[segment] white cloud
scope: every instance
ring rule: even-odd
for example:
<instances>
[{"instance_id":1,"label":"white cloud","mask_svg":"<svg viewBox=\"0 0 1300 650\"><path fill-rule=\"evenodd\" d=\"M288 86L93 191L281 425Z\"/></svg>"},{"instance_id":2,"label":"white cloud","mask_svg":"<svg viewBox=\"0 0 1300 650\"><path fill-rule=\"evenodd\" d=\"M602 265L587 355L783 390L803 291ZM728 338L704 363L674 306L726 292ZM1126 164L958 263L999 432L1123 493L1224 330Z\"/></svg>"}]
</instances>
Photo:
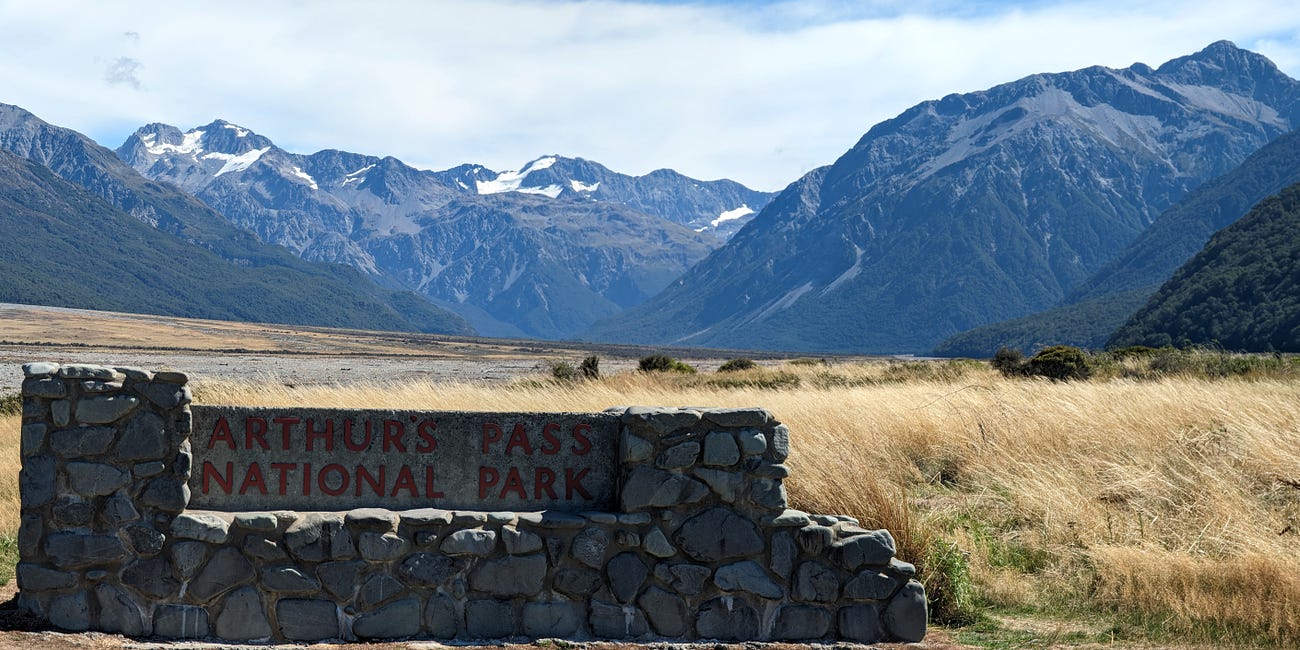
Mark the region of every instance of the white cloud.
<instances>
[{"instance_id":1,"label":"white cloud","mask_svg":"<svg viewBox=\"0 0 1300 650\"><path fill-rule=\"evenodd\" d=\"M817 165L831 163L875 123L926 99L984 88L1037 72L1142 62L1154 65L1225 38L1268 55L1293 76L1300 65L1300 8L1282 0L1156 2L1039 2L1027 7L934 1L926 4L817 2L648 4L610 1L476 0L280 3L237 0L220 4L31 2L0 1L0 98L115 147L138 125L159 120L186 128L221 117L254 129L294 152L336 148L401 158L420 167L443 168L468 161L508 170L542 154L580 155L633 174L667 166L701 178L729 177L766 189L777 189Z\"/></svg>"}]
</instances>

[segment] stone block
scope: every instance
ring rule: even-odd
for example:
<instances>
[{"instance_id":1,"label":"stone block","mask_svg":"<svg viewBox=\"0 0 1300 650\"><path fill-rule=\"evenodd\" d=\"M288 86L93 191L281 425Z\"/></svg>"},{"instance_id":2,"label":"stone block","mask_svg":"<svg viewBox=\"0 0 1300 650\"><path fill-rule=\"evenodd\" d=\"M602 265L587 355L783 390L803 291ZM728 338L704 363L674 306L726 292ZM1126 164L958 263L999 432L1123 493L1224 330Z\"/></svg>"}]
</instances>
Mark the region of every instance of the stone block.
<instances>
[{"instance_id":1,"label":"stone block","mask_svg":"<svg viewBox=\"0 0 1300 650\"><path fill-rule=\"evenodd\" d=\"M177 384L186 384L189 378L187 374L183 372L177 371L162 370L155 373L154 378L155 381Z\"/></svg>"},{"instance_id":2,"label":"stone block","mask_svg":"<svg viewBox=\"0 0 1300 650\"><path fill-rule=\"evenodd\" d=\"M717 494L724 503L734 503L738 500L743 484L743 476L735 471L699 468L692 473L708 485L713 492Z\"/></svg>"},{"instance_id":3,"label":"stone block","mask_svg":"<svg viewBox=\"0 0 1300 650\"><path fill-rule=\"evenodd\" d=\"M400 520L398 513L383 508L358 508L347 512L345 516L346 525L364 530L385 533L395 531Z\"/></svg>"},{"instance_id":4,"label":"stone block","mask_svg":"<svg viewBox=\"0 0 1300 650\"><path fill-rule=\"evenodd\" d=\"M407 557L401 564L398 570L398 575L408 584L415 586L437 587L449 585L452 579L462 573L466 567L466 560L456 559L441 554L419 553Z\"/></svg>"},{"instance_id":5,"label":"stone block","mask_svg":"<svg viewBox=\"0 0 1300 650\"><path fill-rule=\"evenodd\" d=\"M429 599L424 609L423 619L425 627L433 638L448 639L455 637L458 632L460 619L456 605L452 598L444 594L434 593Z\"/></svg>"},{"instance_id":6,"label":"stone block","mask_svg":"<svg viewBox=\"0 0 1300 650\"><path fill-rule=\"evenodd\" d=\"M61 569L75 569L93 566L114 564L126 558L126 548L120 539L115 535L86 533L82 532L55 532L47 536L45 543L46 555L55 566Z\"/></svg>"},{"instance_id":7,"label":"stone block","mask_svg":"<svg viewBox=\"0 0 1300 650\"><path fill-rule=\"evenodd\" d=\"M886 566L894 556L896 549L894 540L888 530L877 530L869 533L848 538L837 542L833 545L832 554L841 566L849 571L854 571L863 566Z\"/></svg>"},{"instance_id":8,"label":"stone block","mask_svg":"<svg viewBox=\"0 0 1300 650\"><path fill-rule=\"evenodd\" d=\"M828 635L832 620L831 613L826 608L807 605L784 605L778 612L772 633L772 639L783 641L810 641L824 638Z\"/></svg>"},{"instance_id":9,"label":"stone block","mask_svg":"<svg viewBox=\"0 0 1300 650\"><path fill-rule=\"evenodd\" d=\"M170 528L173 538L195 540L214 544L224 544L229 536L230 522L223 518L213 514L193 512L177 515L173 520Z\"/></svg>"},{"instance_id":10,"label":"stone block","mask_svg":"<svg viewBox=\"0 0 1300 650\"><path fill-rule=\"evenodd\" d=\"M140 382L151 381L153 377L153 373L149 371L134 367L127 367L120 366L112 368L118 373L122 374L125 378L134 382Z\"/></svg>"},{"instance_id":11,"label":"stone block","mask_svg":"<svg viewBox=\"0 0 1300 650\"><path fill-rule=\"evenodd\" d=\"M303 573L299 568L291 566L281 566L263 569L262 574L262 583L266 590L281 593L307 593L320 591L321 585L317 580Z\"/></svg>"},{"instance_id":12,"label":"stone block","mask_svg":"<svg viewBox=\"0 0 1300 650\"><path fill-rule=\"evenodd\" d=\"M570 553L574 559L589 567L599 569L604 566L604 558L610 542L608 534L601 528L586 528L576 535L570 548Z\"/></svg>"},{"instance_id":13,"label":"stone block","mask_svg":"<svg viewBox=\"0 0 1300 650\"><path fill-rule=\"evenodd\" d=\"M815 560L810 560L800 564L796 571L794 581L794 599L799 601L828 603L837 600L840 589L840 579L836 572L833 568Z\"/></svg>"},{"instance_id":14,"label":"stone block","mask_svg":"<svg viewBox=\"0 0 1300 650\"><path fill-rule=\"evenodd\" d=\"M71 424L71 409L72 405L69 400L58 400L50 403L50 417L55 426L60 427L65 427ZM27 405L29 402L25 402L23 416L28 418Z\"/></svg>"},{"instance_id":15,"label":"stone block","mask_svg":"<svg viewBox=\"0 0 1300 650\"><path fill-rule=\"evenodd\" d=\"M319 641L341 637L338 609L335 603L327 600L290 598L279 600L276 604L276 616L281 634L287 639L294 641Z\"/></svg>"},{"instance_id":16,"label":"stone block","mask_svg":"<svg viewBox=\"0 0 1300 650\"><path fill-rule=\"evenodd\" d=\"M687 520L673 537L680 550L697 561L712 562L758 554L764 550L764 544L754 523L735 511L722 507L714 507Z\"/></svg>"},{"instance_id":17,"label":"stone block","mask_svg":"<svg viewBox=\"0 0 1300 650\"><path fill-rule=\"evenodd\" d=\"M65 497L56 500L51 512L55 525L63 528L89 527L94 518L95 512L93 504L76 497Z\"/></svg>"},{"instance_id":18,"label":"stone block","mask_svg":"<svg viewBox=\"0 0 1300 650\"><path fill-rule=\"evenodd\" d=\"M140 500L145 505L170 513L178 513L184 510L189 501L190 495L190 490L187 484L182 481L166 477L159 477L149 481L141 495Z\"/></svg>"},{"instance_id":19,"label":"stone block","mask_svg":"<svg viewBox=\"0 0 1300 650\"><path fill-rule=\"evenodd\" d=\"M105 524L110 528L118 528L128 523L139 519L140 515L129 497L119 495L104 500L102 513Z\"/></svg>"},{"instance_id":20,"label":"stone block","mask_svg":"<svg viewBox=\"0 0 1300 650\"><path fill-rule=\"evenodd\" d=\"M43 423L29 423L21 426L20 433L20 455L24 457L35 455L43 450L47 436L47 425ZM55 444L54 451L62 455L66 452ZM112 433L110 429L110 441Z\"/></svg>"},{"instance_id":21,"label":"stone block","mask_svg":"<svg viewBox=\"0 0 1300 650\"><path fill-rule=\"evenodd\" d=\"M620 496L623 511L630 512L646 508L674 507L699 502L709 494L709 488L702 483L684 475L667 472L646 466L637 466L629 475Z\"/></svg>"},{"instance_id":22,"label":"stone block","mask_svg":"<svg viewBox=\"0 0 1300 650\"><path fill-rule=\"evenodd\" d=\"M790 449L789 430L786 425L780 424L772 429L766 457L777 463L782 463L788 458Z\"/></svg>"},{"instance_id":23,"label":"stone block","mask_svg":"<svg viewBox=\"0 0 1300 650\"><path fill-rule=\"evenodd\" d=\"M645 536L643 540L643 547L647 553L655 557L662 558L670 557L676 554L677 550L668 540L660 528L656 527L650 530Z\"/></svg>"},{"instance_id":24,"label":"stone block","mask_svg":"<svg viewBox=\"0 0 1300 650\"><path fill-rule=\"evenodd\" d=\"M699 457L701 446L698 442L685 442L670 447L659 454L655 463L658 468L670 470L688 468L695 465Z\"/></svg>"},{"instance_id":25,"label":"stone block","mask_svg":"<svg viewBox=\"0 0 1300 650\"><path fill-rule=\"evenodd\" d=\"M65 379L89 379L110 380L115 377L115 371L111 368L102 366L85 364L70 364L59 367L57 371L58 376Z\"/></svg>"},{"instance_id":26,"label":"stone block","mask_svg":"<svg viewBox=\"0 0 1300 650\"><path fill-rule=\"evenodd\" d=\"M820 556L830 547L834 540L834 531L829 527L816 524L812 524L799 529L796 534L797 542L805 554L812 556Z\"/></svg>"},{"instance_id":27,"label":"stone block","mask_svg":"<svg viewBox=\"0 0 1300 650\"><path fill-rule=\"evenodd\" d=\"M730 432L716 431L706 434L703 451L703 464L712 467L728 467L736 464L740 459L740 450L735 437Z\"/></svg>"},{"instance_id":28,"label":"stone block","mask_svg":"<svg viewBox=\"0 0 1300 650\"><path fill-rule=\"evenodd\" d=\"M258 512L252 513L236 513L233 518L232 525L237 528L265 533L276 531L279 525L279 519L274 513Z\"/></svg>"},{"instance_id":29,"label":"stone block","mask_svg":"<svg viewBox=\"0 0 1300 650\"><path fill-rule=\"evenodd\" d=\"M497 597L533 596L540 593L546 576L547 562L542 554L522 556L509 556L481 563L471 574L469 582L470 588Z\"/></svg>"},{"instance_id":30,"label":"stone block","mask_svg":"<svg viewBox=\"0 0 1300 650\"><path fill-rule=\"evenodd\" d=\"M783 483L778 480L759 478L755 478L750 481L749 500L757 507L768 510L784 511L788 506L787 493Z\"/></svg>"},{"instance_id":31,"label":"stone block","mask_svg":"<svg viewBox=\"0 0 1300 650\"><path fill-rule=\"evenodd\" d=\"M231 641L247 641L270 638L273 633L257 590L253 587L244 587L235 590L225 597L215 621L215 631L218 638Z\"/></svg>"},{"instance_id":32,"label":"stone block","mask_svg":"<svg viewBox=\"0 0 1300 650\"><path fill-rule=\"evenodd\" d=\"M209 633L209 614L207 608L190 605L164 604L157 607L153 617L153 635L162 637L177 639L194 639L207 637Z\"/></svg>"},{"instance_id":33,"label":"stone block","mask_svg":"<svg viewBox=\"0 0 1300 650\"><path fill-rule=\"evenodd\" d=\"M131 396L114 395L81 399L77 404L76 417L79 422L87 424L106 424L114 422L124 417L136 408L139 404L139 399Z\"/></svg>"},{"instance_id":34,"label":"stone block","mask_svg":"<svg viewBox=\"0 0 1300 650\"><path fill-rule=\"evenodd\" d=\"M655 448L653 444L634 434L624 430L621 438L620 457L624 464L634 464L643 462L647 460L653 455Z\"/></svg>"},{"instance_id":35,"label":"stone block","mask_svg":"<svg viewBox=\"0 0 1300 650\"><path fill-rule=\"evenodd\" d=\"M883 625L888 638L909 643L919 642L925 637L927 626L927 603L923 585L912 579L891 599L885 609L883 617Z\"/></svg>"},{"instance_id":36,"label":"stone block","mask_svg":"<svg viewBox=\"0 0 1300 650\"><path fill-rule=\"evenodd\" d=\"M507 553L514 555L521 555L542 550L543 546L542 539L536 534L526 531L521 531L512 526L502 527L501 536Z\"/></svg>"},{"instance_id":37,"label":"stone block","mask_svg":"<svg viewBox=\"0 0 1300 650\"><path fill-rule=\"evenodd\" d=\"M168 442L164 419L153 412L143 411L132 416L124 428L115 450L115 455L120 459L129 461L150 460L159 460L167 453Z\"/></svg>"},{"instance_id":38,"label":"stone block","mask_svg":"<svg viewBox=\"0 0 1300 650\"><path fill-rule=\"evenodd\" d=\"M678 593L689 596L699 595L703 590L706 581L712 572L710 568L703 566L683 563L670 566L669 570L672 576L671 586Z\"/></svg>"},{"instance_id":39,"label":"stone block","mask_svg":"<svg viewBox=\"0 0 1300 650\"><path fill-rule=\"evenodd\" d=\"M592 600L590 604L589 617L592 633L597 637L607 639L634 639L642 637L648 634L649 630L645 615L639 608L632 604L618 605Z\"/></svg>"},{"instance_id":40,"label":"stone block","mask_svg":"<svg viewBox=\"0 0 1300 650\"><path fill-rule=\"evenodd\" d=\"M553 584L554 590L562 594L575 598L583 598L591 595L600 589L602 582L601 575L595 571L578 568L563 568L554 573Z\"/></svg>"},{"instance_id":41,"label":"stone block","mask_svg":"<svg viewBox=\"0 0 1300 650\"><path fill-rule=\"evenodd\" d=\"M635 424L640 425L660 435L667 434L696 425L701 419L701 412L693 410L683 410L672 408L662 408L634 406L627 409L622 416L622 421L626 424Z\"/></svg>"},{"instance_id":42,"label":"stone block","mask_svg":"<svg viewBox=\"0 0 1300 650\"><path fill-rule=\"evenodd\" d=\"M611 559L605 570L611 593L621 603L629 603L633 601L650 572L649 568L637 553L625 552L617 555Z\"/></svg>"},{"instance_id":43,"label":"stone block","mask_svg":"<svg viewBox=\"0 0 1300 650\"><path fill-rule=\"evenodd\" d=\"M758 612L743 598L734 596L724 596L707 601L699 607L696 617L696 634L703 639L713 639L743 641L757 638L760 629Z\"/></svg>"},{"instance_id":44,"label":"stone block","mask_svg":"<svg viewBox=\"0 0 1300 650\"><path fill-rule=\"evenodd\" d=\"M71 489L86 497L91 497L107 495L124 486L130 481L130 474L113 466L101 463L79 462L69 462L66 467L66 471Z\"/></svg>"},{"instance_id":45,"label":"stone block","mask_svg":"<svg viewBox=\"0 0 1300 650\"><path fill-rule=\"evenodd\" d=\"M452 521L452 513L446 510L431 508L421 508L417 509L409 510L398 513L402 524L409 526L442 526L449 525Z\"/></svg>"},{"instance_id":46,"label":"stone block","mask_svg":"<svg viewBox=\"0 0 1300 650\"><path fill-rule=\"evenodd\" d=\"M50 603L47 618L52 625L63 630L78 632L89 629L90 623L90 605L88 593L81 592L55 598Z\"/></svg>"},{"instance_id":47,"label":"stone block","mask_svg":"<svg viewBox=\"0 0 1300 650\"><path fill-rule=\"evenodd\" d=\"M744 456L757 456L763 454L767 448L767 440L763 433L755 429L745 429L736 433L736 436L740 450Z\"/></svg>"},{"instance_id":48,"label":"stone block","mask_svg":"<svg viewBox=\"0 0 1300 650\"><path fill-rule=\"evenodd\" d=\"M173 565L180 576L188 581L194 575L207 558L208 552L206 545L196 541L181 541L172 545L169 552Z\"/></svg>"},{"instance_id":49,"label":"stone block","mask_svg":"<svg viewBox=\"0 0 1300 650\"><path fill-rule=\"evenodd\" d=\"M770 599L781 599L784 595L784 589L770 578L762 566L752 560L744 560L719 567L714 574L714 584L723 591L747 593Z\"/></svg>"},{"instance_id":50,"label":"stone block","mask_svg":"<svg viewBox=\"0 0 1300 650\"><path fill-rule=\"evenodd\" d=\"M689 624L689 610L686 603L682 598L663 589L651 586L643 593L637 602L657 635L665 637L681 637L687 633Z\"/></svg>"},{"instance_id":51,"label":"stone block","mask_svg":"<svg viewBox=\"0 0 1300 650\"><path fill-rule=\"evenodd\" d=\"M569 638L576 634L582 626L584 615L583 609L577 603L551 602L530 602L524 604L522 613L523 635L533 638Z\"/></svg>"},{"instance_id":52,"label":"stone block","mask_svg":"<svg viewBox=\"0 0 1300 650\"><path fill-rule=\"evenodd\" d=\"M139 606L130 596L113 586L101 584L94 588L99 607L99 612L97 629L106 632L123 634L127 636L139 636L145 631L144 617Z\"/></svg>"},{"instance_id":53,"label":"stone block","mask_svg":"<svg viewBox=\"0 0 1300 650\"><path fill-rule=\"evenodd\" d=\"M881 625L881 616L879 607L873 603L864 603L840 608L838 614L838 633L841 638L864 643L876 643L884 640L885 635Z\"/></svg>"},{"instance_id":54,"label":"stone block","mask_svg":"<svg viewBox=\"0 0 1300 650\"><path fill-rule=\"evenodd\" d=\"M46 454L25 458L19 474L20 504L23 509L30 509L42 506L50 502L54 498L56 489L55 462L53 457Z\"/></svg>"},{"instance_id":55,"label":"stone block","mask_svg":"<svg viewBox=\"0 0 1300 650\"><path fill-rule=\"evenodd\" d=\"M351 600L356 589L361 570L365 568L366 564L358 560L351 561L338 561L322 563L317 568L317 576L325 590L337 600L346 602Z\"/></svg>"},{"instance_id":56,"label":"stone block","mask_svg":"<svg viewBox=\"0 0 1300 650\"><path fill-rule=\"evenodd\" d=\"M74 573L54 570L40 565L28 562L19 562L16 568L16 576L20 590L43 591L70 588L76 585L78 581L78 575Z\"/></svg>"},{"instance_id":57,"label":"stone block","mask_svg":"<svg viewBox=\"0 0 1300 650\"><path fill-rule=\"evenodd\" d=\"M56 374L59 369L59 364L50 362L35 362L24 364L22 368L25 377L47 377Z\"/></svg>"},{"instance_id":58,"label":"stone block","mask_svg":"<svg viewBox=\"0 0 1300 650\"><path fill-rule=\"evenodd\" d=\"M142 382L135 384L135 391L149 401L164 410L170 410L191 402L191 393L188 387L166 382L160 380L155 382Z\"/></svg>"},{"instance_id":59,"label":"stone block","mask_svg":"<svg viewBox=\"0 0 1300 650\"><path fill-rule=\"evenodd\" d=\"M485 557L491 554L495 548L497 536L495 531L483 529L466 529L457 531L445 537L439 548L444 553L451 555Z\"/></svg>"},{"instance_id":60,"label":"stone block","mask_svg":"<svg viewBox=\"0 0 1300 650\"><path fill-rule=\"evenodd\" d=\"M421 624L421 603L418 596L399 600L384 606L370 613L358 616L353 623L352 631L359 639L391 639L411 637L419 635Z\"/></svg>"},{"instance_id":61,"label":"stone block","mask_svg":"<svg viewBox=\"0 0 1300 650\"><path fill-rule=\"evenodd\" d=\"M400 536L390 533L380 533L368 531L360 533L357 546L362 558L374 562L380 562L393 560L404 555L409 547L409 542Z\"/></svg>"},{"instance_id":62,"label":"stone block","mask_svg":"<svg viewBox=\"0 0 1300 650\"><path fill-rule=\"evenodd\" d=\"M897 578L884 571L869 568L861 572L846 583L843 590L843 598L851 600L885 600L891 597L903 583Z\"/></svg>"},{"instance_id":63,"label":"stone block","mask_svg":"<svg viewBox=\"0 0 1300 650\"><path fill-rule=\"evenodd\" d=\"M132 475L137 478L148 478L162 473L167 467L166 463L162 461L150 461L133 465L132 470Z\"/></svg>"},{"instance_id":64,"label":"stone block","mask_svg":"<svg viewBox=\"0 0 1300 650\"><path fill-rule=\"evenodd\" d=\"M252 581L255 577L253 565L234 547L225 547L216 551L189 586L188 593L201 602L206 602L223 593Z\"/></svg>"},{"instance_id":65,"label":"stone block","mask_svg":"<svg viewBox=\"0 0 1300 650\"><path fill-rule=\"evenodd\" d=\"M357 600L359 605L364 609L368 609L376 605L382 604L407 592L406 586L393 577L387 574L380 573L368 576L362 584L358 592Z\"/></svg>"},{"instance_id":66,"label":"stone block","mask_svg":"<svg viewBox=\"0 0 1300 650\"><path fill-rule=\"evenodd\" d=\"M515 617L513 605L510 601L487 600L470 600L465 605L466 632L471 639L500 639L513 636L515 628Z\"/></svg>"},{"instance_id":67,"label":"stone block","mask_svg":"<svg viewBox=\"0 0 1300 650\"><path fill-rule=\"evenodd\" d=\"M118 382L108 382L100 380L85 380L80 383L82 394L99 393L107 393L116 391L122 389L122 384Z\"/></svg>"},{"instance_id":68,"label":"stone block","mask_svg":"<svg viewBox=\"0 0 1300 650\"><path fill-rule=\"evenodd\" d=\"M164 601L175 598L179 593L181 582L173 573L170 563L163 557L139 560L127 566L121 573L121 582L155 601Z\"/></svg>"}]
</instances>

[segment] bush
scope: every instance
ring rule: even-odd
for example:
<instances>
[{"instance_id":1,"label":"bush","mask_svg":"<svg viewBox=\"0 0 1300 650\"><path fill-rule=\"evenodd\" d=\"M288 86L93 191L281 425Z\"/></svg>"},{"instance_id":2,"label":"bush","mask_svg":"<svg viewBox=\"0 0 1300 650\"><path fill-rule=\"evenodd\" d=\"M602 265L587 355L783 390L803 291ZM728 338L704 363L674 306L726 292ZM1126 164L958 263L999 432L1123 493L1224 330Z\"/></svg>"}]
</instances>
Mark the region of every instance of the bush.
<instances>
[{"instance_id":1,"label":"bush","mask_svg":"<svg viewBox=\"0 0 1300 650\"><path fill-rule=\"evenodd\" d=\"M20 415L22 412L22 397L20 393L6 393L0 395L0 415Z\"/></svg>"},{"instance_id":2,"label":"bush","mask_svg":"<svg viewBox=\"0 0 1300 650\"><path fill-rule=\"evenodd\" d=\"M993 358L991 363L992 367L1005 376L1020 376L1025 374L1025 363L1024 356L1019 350L1010 348L1003 346L998 349Z\"/></svg>"},{"instance_id":3,"label":"bush","mask_svg":"<svg viewBox=\"0 0 1300 650\"><path fill-rule=\"evenodd\" d=\"M674 358L663 355L653 355L644 357L639 360L639 369L644 372L676 372L686 374L693 374L697 371L695 368Z\"/></svg>"},{"instance_id":4,"label":"bush","mask_svg":"<svg viewBox=\"0 0 1300 650\"><path fill-rule=\"evenodd\" d=\"M789 364L799 366L825 366L829 364L826 358L796 358L788 361Z\"/></svg>"},{"instance_id":5,"label":"bush","mask_svg":"<svg viewBox=\"0 0 1300 650\"><path fill-rule=\"evenodd\" d=\"M1041 376L1060 381L1086 379L1091 376L1092 371L1087 353L1074 346L1059 345L1043 349L1033 356L1025 365L1025 373L1032 376Z\"/></svg>"},{"instance_id":6,"label":"bush","mask_svg":"<svg viewBox=\"0 0 1300 650\"><path fill-rule=\"evenodd\" d=\"M552 377L557 380L562 381L576 381L580 376L579 370L574 367L571 363L564 361L552 362L550 368Z\"/></svg>"},{"instance_id":7,"label":"bush","mask_svg":"<svg viewBox=\"0 0 1300 650\"><path fill-rule=\"evenodd\" d=\"M751 370L758 366L753 360L746 358L729 359L718 368L718 372L733 372Z\"/></svg>"},{"instance_id":8,"label":"bush","mask_svg":"<svg viewBox=\"0 0 1300 650\"><path fill-rule=\"evenodd\" d=\"M599 357L595 355L591 355L584 358L579 366L578 371L584 379L594 380L600 378L599 361Z\"/></svg>"}]
</instances>

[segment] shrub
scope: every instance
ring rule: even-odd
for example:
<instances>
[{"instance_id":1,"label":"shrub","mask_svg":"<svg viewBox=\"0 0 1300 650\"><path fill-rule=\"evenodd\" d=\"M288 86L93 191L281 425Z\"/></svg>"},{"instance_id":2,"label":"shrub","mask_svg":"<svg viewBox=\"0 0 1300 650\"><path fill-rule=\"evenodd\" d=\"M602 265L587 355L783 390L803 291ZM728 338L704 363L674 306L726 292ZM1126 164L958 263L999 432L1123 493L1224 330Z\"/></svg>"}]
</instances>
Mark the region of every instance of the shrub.
<instances>
[{"instance_id":1,"label":"shrub","mask_svg":"<svg viewBox=\"0 0 1300 650\"><path fill-rule=\"evenodd\" d=\"M733 372L751 370L758 366L753 360L746 358L729 359L718 368L718 372Z\"/></svg>"},{"instance_id":2,"label":"shrub","mask_svg":"<svg viewBox=\"0 0 1300 650\"><path fill-rule=\"evenodd\" d=\"M676 359L665 355L650 355L639 360L639 369L644 372L676 372L686 374L694 374L697 370L692 366Z\"/></svg>"},{"instance_id":3,"label":"shrub","mask_svg":"<svg viewBox=\"0 0 1300 650\"><path fill-rule=\"evenodd\" d=\"M0 395L0 415L20 415L22 412L22 397L20 393L6 393Z\"/></svg>"},{"instance_id":4,"label":"shrub","mask_svg":"<svg viewBox=\"0 0 1300 650\"><path fill-rule=\"evenodd\" d=\"M1092 374L1087 353L1075 346L1058 345L1041 350L1025 363L1025 373L1032 376L1041 376L1060 381L1086 379Z\"/></svg>"},{"instance_id":5,"label":"shrub","mask_svg":"<svg viewBox=\"0 0 1300 650\"><path fill-rule=\"evenodd\" d=\"M993 358L991 363L992 367L1005 376L1017 376L1025 374L1025 363L1024 356L1019 350L1010 348L1003 346L998 349Z\"/></svg>"},{"instance_id":6,"label":"shrub","mask_svg":"<svg viewBox=\"0 0 1300 650\"><path fill-rule=\"evenodd\" d=\"M571 363L564 361L552 362L550 368L552 377L557 380L562 381L575 381L580 378L579 370L574 367Z\"/></svg>"},{"instance_id":7,"label":"shrub","mask_svg":"<svg viewBox=\"0 0 1300 650\"><path fill-rule=\"evenodd\" d=\"M599 357L595 355L591 355L584 358L579 366L578 371L584 379L594 380L600 378L599 361Z\"/></svg>"},{"instance_id":8,"label":"shrub","mask_svg":"<svg viewBox=\"0 0 1300 650\"><path fill-rule=\"evenodd\" d=\"M788 361L789 364L799 366L825 366L829 364L826 358L796 358Z\"/></svg>"}]
</instances>

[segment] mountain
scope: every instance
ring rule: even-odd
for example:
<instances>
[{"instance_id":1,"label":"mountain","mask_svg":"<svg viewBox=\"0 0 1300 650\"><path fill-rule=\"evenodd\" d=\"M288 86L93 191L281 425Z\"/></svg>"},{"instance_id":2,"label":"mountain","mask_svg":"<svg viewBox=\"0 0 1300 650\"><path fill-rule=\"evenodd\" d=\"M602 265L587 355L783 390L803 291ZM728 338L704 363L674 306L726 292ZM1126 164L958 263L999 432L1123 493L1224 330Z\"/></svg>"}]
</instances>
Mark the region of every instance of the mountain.
<instances>
[{"instance_id":1,"label":"mountain","mask_svg":"<svg viewBox=\"0 0 1300 650\"><path fill-rule=\"evenodd\" d=\"M941 356L989 357L1002 345L1027 352L1058 343L1097 349L1103 346L1115 330L1148 301L1152 294L1184 263L1202 248L1213 234L1246 214L1255 204L1300 180L1300 131L1293 131L1277 138L1247 158L1239 167L1202 185L1160 215L1152 225L1105 266L1071 292L1060 306L1037 314L977 328L949 338L936 347L934 354Z\"/></svg>"},{"instance_id":2,"label":"mountain","mask_svg":"<svg viewBox=\"0 0 1300 650\"><path fill-rule=\"evenodd\" d=\"M186 132L162 123L143 126L116 151L121 159L148 177L173 184L193 194L235 224L311 260L345 263L364 271L386 286L413 290L466 317L482 334L562 339L598 320L646 300L721 243L717 233L740 219L721 219L765 204L770 197L729 181L701 182L667 171L636 178L620 175L589 161L551 156L535 160L518 172L495 172L474 164L438 172L415 169L399 160L331 150L305 155L290 153L248 129L219 120Z\"/></svg>"},{"instance_id":3,"label":"mountain","mask_svg":"<svg viewBox=\"0 0 1300 650\"><path fill-rule=\"evenodd\" d=\"M437 333L471 333L466 321L411 293L381 288L355 270L342 266L306 262L235 227L196 199L172 187L147 180L84 135L48 124L19 107L0 104L0 151L5 152L3 231L9 266L21 261L25 268L8 268L1 283L6 301L153 313L182 316Z\"/></svg>"},{"instance_id":4,"label":"mountain","mask_svg":"<svg viewBox=\"0 0 1300 650\"><path fill-rule=\"evenodd\" d=\"M818 169L791 185L726 244L649 302L598 324L586 334L593 339L729 347L888 353L929 351L942 339L973 327L1041 311L1056 304L1140 234L1164 210L1201 182L1229 171L1270 140L1292 129L1300 115L1300 85L1263 57L1221 42L1153 69L1140 63L1122 70L1094 67L1067 73L1035 75L984 91L925 102L875 127L833 165Z\"/></svg>"},{"instance_id":5,"label":"mountain","mask_svg":"<svg viewBox=\"0 0 1300 650\"><path fill-rule=\"evenodd\" d=\"M1228 350L1300 352L1300 237L1300 184L1296 184L1261 202L1243 218L1214 235L1204 249L1187 262L1156 292L1147 305L1124 324L1109 341L1107 347L1183 345L1219 345Z\"/></svg>"}]
</instances>

